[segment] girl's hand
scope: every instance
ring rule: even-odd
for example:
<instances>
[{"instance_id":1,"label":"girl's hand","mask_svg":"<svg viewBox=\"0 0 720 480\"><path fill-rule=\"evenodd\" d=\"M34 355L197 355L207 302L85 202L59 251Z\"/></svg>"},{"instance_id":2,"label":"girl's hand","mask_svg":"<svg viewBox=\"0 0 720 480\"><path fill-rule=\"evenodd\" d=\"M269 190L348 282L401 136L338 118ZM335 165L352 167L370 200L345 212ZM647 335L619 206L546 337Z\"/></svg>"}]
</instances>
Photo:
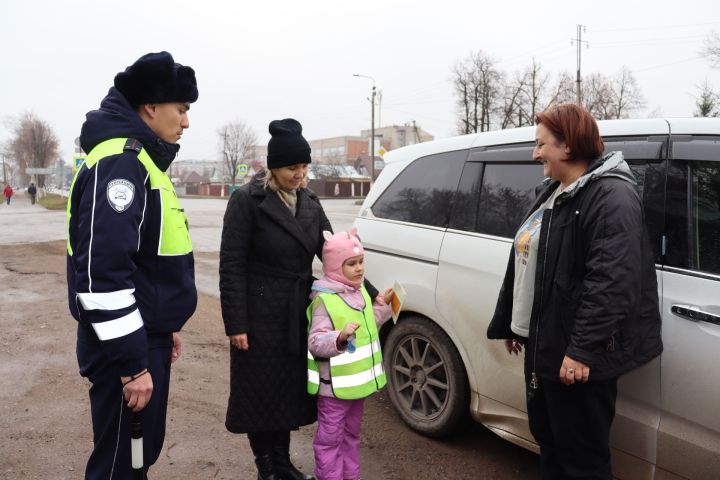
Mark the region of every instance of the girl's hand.
<instances>
[{"instance_id":1,"label":"girl's hand","mask_svg":"<svg viewBox=\"0 0 720 480\"><path fill-rule=\"evenodd\" d=\"M347 339L354 334L357 329L358 329L360 325L356 323L347 323L344 329L340 331L337 341L338 345L343 345L347 343Z\"/></svg>"},{"instance_id":2,"label":"girl's hand","mask_svg":"<svg viewBox=\"0 0 720 480\"><path fill-rule=\"evenodd\" d=\"M394 292L392 288L388 288L382 293L383 294L378 296L378 299L381 298L383 299L383 304L388 305L391 301L394 294Z\"/></svg>"}]
</instances>

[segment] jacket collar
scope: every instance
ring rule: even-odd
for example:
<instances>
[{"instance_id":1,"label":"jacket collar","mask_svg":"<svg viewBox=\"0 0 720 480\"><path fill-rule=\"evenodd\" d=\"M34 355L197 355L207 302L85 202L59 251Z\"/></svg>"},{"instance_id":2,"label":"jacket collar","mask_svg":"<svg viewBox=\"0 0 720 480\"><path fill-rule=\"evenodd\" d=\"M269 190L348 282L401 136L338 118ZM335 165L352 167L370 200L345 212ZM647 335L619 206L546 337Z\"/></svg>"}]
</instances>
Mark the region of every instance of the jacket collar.
<instances>
[{"instance_id":1,"label":"jacket collar","mask_svg":"<svg viewBox=\"0 0 720 480\"><path fill-rule=\"evenodd\" d=\"M279 197L276 193L264 187L262 179L262 174L257 174L252 179L249 187L251 196L257 197L259 201L258 208L276 223L286 230L293 237L310 253L315 253L316 249L314 243L308 235L303 229L297 219ZM309 200L306 190L301 188L297 192L298 203L297 204L297 214L300 215L303 207Z\"/></svg>"},{"instance_id":2,"label":"jacket collar","mask_svg":"<svg viewBox=\"0 0 720 480\"><path fill-rule=\"evenodd\" d=\"M141 142L155 164L161 170L166 172L181 146L165 142L146 124L129 104L126 98L113 86L102 101L99 109L88 112L81 131L80 140L82 149L88 153L99 143L112 138L132 138Z\"/></svg>"},{"instance_id":3,"label":"jacket collar","mask_svg":"<svg viewBox=\"0 0 720 480\"><path fill-rule=\"evenodd\" d=\"M572 197L587 184L599 178L608 177L615 177L629 182L636 186L636 180L629 166L625 161L622 152L616 151L609 153L590 162L588 169L584 174L571 184L561 193L561 197L566 198Z\"/></svg>"}]
</instances>

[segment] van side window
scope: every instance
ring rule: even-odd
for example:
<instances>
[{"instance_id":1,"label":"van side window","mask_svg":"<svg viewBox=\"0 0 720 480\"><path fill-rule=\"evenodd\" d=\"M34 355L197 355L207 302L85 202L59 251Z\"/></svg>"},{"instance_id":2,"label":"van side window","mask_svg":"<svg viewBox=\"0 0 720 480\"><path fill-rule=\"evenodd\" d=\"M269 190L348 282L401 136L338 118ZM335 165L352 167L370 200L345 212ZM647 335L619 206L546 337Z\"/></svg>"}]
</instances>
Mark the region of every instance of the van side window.
<instances>
[{"instance_id":1,"label":"van side window","mask_svg":"<svg viewBox=\"0 0 720 480\"><path fill-rule=\"evenodd\" d=\"M464 162L468 154L467 150L456 151L433 155L417 159L405 168L372 206L372 212L376 217L419 224L441 227L447 227L451 210Z\"/></svg>"},{"instance_id":2,"label":"van side window","mask_svg":"<svg viewBox=\"0 0 720 480\"><path fill-rule=\"evenodd\" d=\"M512 238L535 198L535 188L542 182L542 167L538 162L516 163L494 163L468 162L463 171L455 209L451 222L451 228L503 237Z\"/></svg>"},{"instance_id":3,"label":"van side window","mask_svg":"<svg viewBox=\"0 0 720 480\"><path fill-rule=\"evenodd\" d=\"M666 215L667 213L667 265L712 274L720 274L720 195L720 140L695 139L688 142L676 142L673 146L673 155L668 174Z\"/></svg>"}]
</instances>

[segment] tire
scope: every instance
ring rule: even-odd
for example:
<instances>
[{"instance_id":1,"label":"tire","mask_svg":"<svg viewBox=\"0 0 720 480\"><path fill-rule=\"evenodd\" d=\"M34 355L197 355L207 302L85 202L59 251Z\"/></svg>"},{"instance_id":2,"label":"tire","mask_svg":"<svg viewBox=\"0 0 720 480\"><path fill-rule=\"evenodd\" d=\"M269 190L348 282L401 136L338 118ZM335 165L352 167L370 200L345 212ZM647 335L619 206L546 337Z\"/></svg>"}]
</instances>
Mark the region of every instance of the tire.
<instances>
[{"instance_id":1,"label":"tire","mask_svg":"<svg viewBox=\"0 0 720 480\"><path fill-rule=\"evenodd\" d=\"M461 357L450 339L440 327L422 316L408 316L390 330L384 349L384 364L388 381L388 393L395 409L406 424L414 430L424 435L437 438L449 435L457 430L469 416L469 390L466 373Z\"/></svg>"}]
</instances>

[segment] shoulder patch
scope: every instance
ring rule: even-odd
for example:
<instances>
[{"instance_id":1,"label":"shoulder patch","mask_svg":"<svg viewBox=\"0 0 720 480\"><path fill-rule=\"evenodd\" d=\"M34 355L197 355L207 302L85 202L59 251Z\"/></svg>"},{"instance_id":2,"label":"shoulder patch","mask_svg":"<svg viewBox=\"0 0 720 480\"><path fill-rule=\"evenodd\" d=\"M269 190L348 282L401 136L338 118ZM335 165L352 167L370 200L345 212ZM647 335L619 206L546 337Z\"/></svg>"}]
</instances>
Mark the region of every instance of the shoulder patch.
<instances>
[{"instance_id":1,"label":"shoulder patch","mask_svg":"<svg viewBox=\"0 0 720 480\"><path fill-rule=\"evenodd\" d=\"M143 147L142 143L132 138L128 138L124 146L124 150L129 150L134 151L139 154L141 151Z\"/></svg>"},{"instance_id":2,"label":"shoulder patch","mask_svg":"<svg viewBox=\"0 0 720 480\"><path fill-rule=\"evenodd\" d=\"M125 211L132 203L134 198L134 186L131 182L124 179L116 179L111 181L107 185L107 195L108 201L111 206L116 212L121 213Z\"/></svg>"}]
</instances>

